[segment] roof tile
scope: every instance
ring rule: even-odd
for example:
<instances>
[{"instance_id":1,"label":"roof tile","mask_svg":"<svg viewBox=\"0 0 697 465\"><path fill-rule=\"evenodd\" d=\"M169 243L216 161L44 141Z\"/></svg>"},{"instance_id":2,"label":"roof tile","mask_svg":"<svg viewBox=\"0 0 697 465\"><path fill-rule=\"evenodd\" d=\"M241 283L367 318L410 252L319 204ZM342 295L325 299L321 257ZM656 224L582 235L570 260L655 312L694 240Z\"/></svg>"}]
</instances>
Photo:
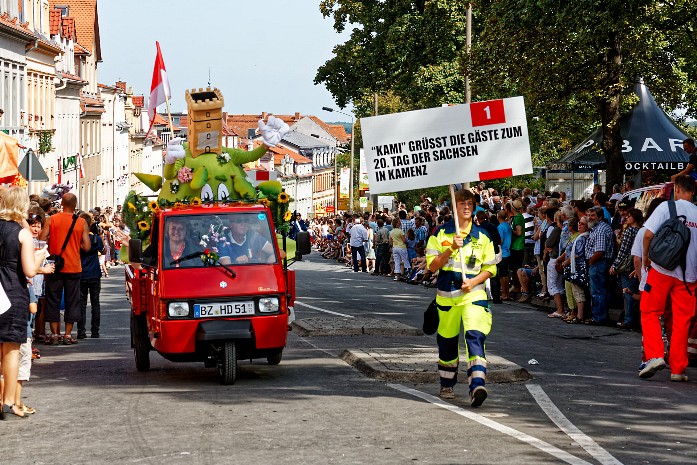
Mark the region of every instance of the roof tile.
<instances>
[{"instance_id":1,"label":"roof tile","mask_svg":"<svg viewBox=\"0 0 697 465\"><path fill-rule=\"evenodd\" d=\"M77 35L77 41L90 53L95 55L98 61L101 61L101 52L99 28L97 10L97 0L50 0L50 5L53 10L58 6L67 6L69 16L75 19L75 23L74 27Z\"/></svg>"},{"instance_id":2,"label":"roof tile","mask_svg":"<svg viewBox=\"0 0 697 465\"><path fill-rule=\"evenodd\" d=\"M49 12L49 19L50 35L55 35L59 34L61 21L61 11L54 9Z\"/></svg>"},{"instance_id":3,"label":"roof tile","mask_svg":"<svg viewBox=\"0 0 697 465\"><path fill-rule=\"evenodd\" d=\"M7 12L3 12L0 16L0 27L4 27L5 29L9 29L15 32L23 33L21 34L25 35L29 35L35 38L35 34L28 28L28 23L18 23L18 19L16 17L10 18Z\"/></svg>"}]
</instances>

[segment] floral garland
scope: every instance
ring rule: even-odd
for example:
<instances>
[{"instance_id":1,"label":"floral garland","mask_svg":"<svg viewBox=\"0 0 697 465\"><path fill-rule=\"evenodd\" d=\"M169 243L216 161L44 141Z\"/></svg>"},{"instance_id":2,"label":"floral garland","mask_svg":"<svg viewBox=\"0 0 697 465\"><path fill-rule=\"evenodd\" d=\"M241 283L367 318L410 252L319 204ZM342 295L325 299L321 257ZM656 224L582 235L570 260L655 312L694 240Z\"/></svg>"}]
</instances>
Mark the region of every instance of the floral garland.
<instances>
[{"instance_id":1,"label":"floral garland","mask_svg":"<svg viewBox=\"0 0 697 465\"><path fill-rule=\"evenodd\" d=\"M129 227L131 237L146 242L149 240L150 231L153 213L160 211L157 201L150 200L146 197L138 195L134 191L130 191L125 200L122 209L122 218L125 224Z\"/></svg>"},{"instance_id":2,"label":"floral garland","mask_svg":"<svg viewBox=\"0 0 697 465\"><path fill-rule=\"evenodd\" d=\"M289 222L291 218L292 214L288 209L291 198L285 191L281 191L277 195L269 194L264 199L259 199L259 203L263 203L269 207L271 211L274 224L277 232L286 235L289 233L291 226Z\"/></svg>"},{"instance_id":3,"label":"floral garland","mask_svg":"<svg viewBox=\"0 0 697 465\"><path fill-rule=\"evenodd\" d=\"M204 265L211 266L215 265L218 262L219 256L218 254L210 249L206 248L201 255L201 259L204 264Z\"/></svg>"},{"instance_id":4,"label":"floral garland","mask_svg":"<svg viewBox=\"0 0 697 465\"><path fill-rule=\"evenodd\" d=\"M132 238L141 239L145 244L149 239L153 216L166 208L172 208L176 209L209 205L221 205L236 203L245 203L250 204L257 203L268 207L272 215L272 219L278 233L288 234L291 228L292 213L288 209L291 196L284 191L277 193L270 193L263 197L256 199L244 199L202 200L198 197L188 197L180 199L174 202L163 199L154 200L139 195L134 191L130 191L124 202L122 209L123 220L130 230ZM203 236L200 246L209 248L215 254L218 250L218 246L224 244L226 240L224 232L227 227L220 225L211 225L210 236ZM184 170L185 167L180 170L180 175L185 177L191 174L190 169Z\"/></svg>"}]
</instances>

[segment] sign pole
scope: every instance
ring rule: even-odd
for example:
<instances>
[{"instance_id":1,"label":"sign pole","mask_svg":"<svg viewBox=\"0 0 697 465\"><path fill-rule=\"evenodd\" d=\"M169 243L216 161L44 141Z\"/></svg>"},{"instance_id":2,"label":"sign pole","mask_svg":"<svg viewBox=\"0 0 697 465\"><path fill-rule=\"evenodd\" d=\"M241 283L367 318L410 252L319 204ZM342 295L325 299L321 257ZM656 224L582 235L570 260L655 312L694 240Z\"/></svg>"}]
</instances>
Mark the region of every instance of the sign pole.
<instances>
[{"instance_id":1,"label":"sign pole","mask_svg":"<svg viewBox=\"0 0 697 465\"><path fill-rule=\"evenodd\" d=\"M455 225L456 236L460 236L461 232L459 224L459 220L457 212L454 186L450 183L449 188L452 208L453 218ZM462 279L466 279L465 263L464 260L462 246L458 250L460 263L461 267Z\"/></svg>"}]
</instances>

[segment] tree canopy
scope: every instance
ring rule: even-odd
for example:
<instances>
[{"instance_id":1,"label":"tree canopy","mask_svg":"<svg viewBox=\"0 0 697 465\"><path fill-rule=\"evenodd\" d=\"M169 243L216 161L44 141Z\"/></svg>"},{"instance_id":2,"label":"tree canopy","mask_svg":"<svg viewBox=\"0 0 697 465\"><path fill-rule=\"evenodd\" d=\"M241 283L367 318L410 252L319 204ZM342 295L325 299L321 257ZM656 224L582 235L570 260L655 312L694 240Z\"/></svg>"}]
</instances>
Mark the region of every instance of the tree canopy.
<instances>
[{"instance_id":1,"label":"tree canopy","mask_svg":"<svg viewBox=\"0 0 697 465\"><path fill-rule=\"evenodd\" d=\"M350 39L334 48L334 57L318 69L315 82L325 84L340 107L353 104L359 118L372 113L372 94L390 98L390 109L381 108L380 113L434 107L446 103L465 103L465 75L470 75L473 101L521 95L525 96L534 165L542 166L569 150L601 123L603 129L602 149L608 162L607 184L620 183L624 170L618 121L622 113L629 111L636 101L632 87L642 77L659 104L668 111L680 109L681 118L697 117L697 36L694 19L697 15L697 3L693 0L577 0L570 2L555 0L481 0L474 5L472 51L468 56L465 46L466 2L447 0L322 0L319 8L326 17L333 17L336 31L352 28Z\"/></svg>"}]
</instances>

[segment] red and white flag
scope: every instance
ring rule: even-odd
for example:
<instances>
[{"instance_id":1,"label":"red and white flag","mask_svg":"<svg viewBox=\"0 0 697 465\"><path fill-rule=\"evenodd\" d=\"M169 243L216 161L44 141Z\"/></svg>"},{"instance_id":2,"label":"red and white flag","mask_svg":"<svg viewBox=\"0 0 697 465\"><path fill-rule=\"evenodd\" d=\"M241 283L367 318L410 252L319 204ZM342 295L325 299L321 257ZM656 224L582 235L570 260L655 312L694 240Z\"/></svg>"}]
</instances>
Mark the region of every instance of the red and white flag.
<instances>
[{"instance_id":1,"label":"red and white flag","mask_svg":"<svg viewBox=\"0 0 697 465\"><path fill-rule=\"evenodd\" d=\"M58 166L57 179L57 183L60 184L62 183L62 161L60 157L58 157Z\"/></svg>"},{"instance_id":2,"label":"red and white flag","mask_svg":"<svg viewBox=\"0 0 697 465\"><path fill-rule=\"evenodd\" d=\"M156 42L157 51L151 86L150 96L148 104L148 112L151 128L156 114L156 107L164 103L171 98L170 86L168 82L166 70L159 44L159 42Z\"/></svg>"},{"instance_id":3,"label":"red and white flag","mask_svg":"<svg viewBox=\"0 0 697 465\"><path fill-rule=\"evenodd\" d=\"M82 157L80 153L77 153L76 155L77 167L79 171L79 178L82 179L85 177L84 174L82 159Z\"/></svg>"}]
</instances>

